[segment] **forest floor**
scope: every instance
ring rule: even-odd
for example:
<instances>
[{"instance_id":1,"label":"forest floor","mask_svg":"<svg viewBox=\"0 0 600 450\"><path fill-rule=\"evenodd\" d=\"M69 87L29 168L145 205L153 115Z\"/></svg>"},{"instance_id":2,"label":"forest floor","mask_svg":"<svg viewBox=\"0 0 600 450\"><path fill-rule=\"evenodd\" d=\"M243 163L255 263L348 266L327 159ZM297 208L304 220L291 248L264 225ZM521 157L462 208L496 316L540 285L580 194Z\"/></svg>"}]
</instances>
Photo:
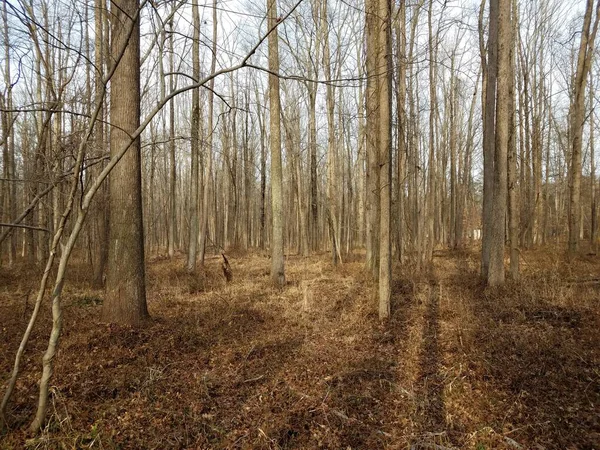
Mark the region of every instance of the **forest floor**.
<instances>
[{"instance_id":1,"label":"forest floor","mask_svg":"<svg viewBox=\"0 0 600 450\"><path fill-rule=\"evenodd\" d=\"M483 287L478 276L479 253L436 251L432 268L423 272L397 265L393 284L392 317L385 325L378 321L374 284L363 270L362 256L355 255L335 269L326 254L307 258L291 256L286 260L287 285L282 291L272 288L269 275L270 259L257 253L229 255L235 279L227 285L220 270L220 259L210 259L203 275L188 276L183 269L184 259L155 258L148 263L148 302L152 320L144 329L110 326L99 321L103 292L89 289L89 267L83 264L71 267L64 294L64 329L52 384L48 422L40 436L31 439L22 432L34 414L42 354L46 346L51 319L47 302L31 340L8 416L12 431L0 433L0 448L215 449L452 449L600 449L600 256L583 256L568 262L560 252L547 249L522 253L522 281L492 291ZM31 309L38 277L23 268L0 268L0 386L4 387Z\"/></svg>"}]
</instances>

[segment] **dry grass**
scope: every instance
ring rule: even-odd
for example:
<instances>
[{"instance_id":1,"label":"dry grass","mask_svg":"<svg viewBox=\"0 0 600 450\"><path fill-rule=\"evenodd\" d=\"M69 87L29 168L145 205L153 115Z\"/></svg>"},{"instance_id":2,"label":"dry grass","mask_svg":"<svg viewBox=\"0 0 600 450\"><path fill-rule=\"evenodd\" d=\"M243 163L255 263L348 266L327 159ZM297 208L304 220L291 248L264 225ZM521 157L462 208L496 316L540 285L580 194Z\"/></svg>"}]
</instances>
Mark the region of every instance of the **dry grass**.
<instances>
[{"instance_id":1,"label":"dry grass","mask_svg":"<svg viewBox=\"0 0 600 450\"><path fill-rule=\"evenodd\" d=\"M484 289L477 278L477 254L437 252L432 269L417 273L409 267L396 267L393 291L393 315L386 325L378 323L374 285L363 271L360 256L335 269L326 255L304 258L289 256L286 262L288 285L282 290L273 289L269 280L269 258L253 253L231 255L234 281L226 285L217 258L210 260L205 271L190 277L183 269L183 259L150 261L147 292L153 322L144 330L112 326L97 322L103 293L89 290L86 266L73 266L65 296L65 329L56 367L48 425L40 437L28 440L20 431L33 414L39 369L49 327L48 306L30 345L10 413L11 430L0 437L0 448L180 448L483 449L600 449L600 338L599 286L594 280L600 266L595 257L583 257L569 262L548 250L524 253L523 281L492 292ZM26 320L24 301L37 279L25 270L0 269L0 311L1 323L0 370L5 380Z\"/></svg>"}]
</instances>

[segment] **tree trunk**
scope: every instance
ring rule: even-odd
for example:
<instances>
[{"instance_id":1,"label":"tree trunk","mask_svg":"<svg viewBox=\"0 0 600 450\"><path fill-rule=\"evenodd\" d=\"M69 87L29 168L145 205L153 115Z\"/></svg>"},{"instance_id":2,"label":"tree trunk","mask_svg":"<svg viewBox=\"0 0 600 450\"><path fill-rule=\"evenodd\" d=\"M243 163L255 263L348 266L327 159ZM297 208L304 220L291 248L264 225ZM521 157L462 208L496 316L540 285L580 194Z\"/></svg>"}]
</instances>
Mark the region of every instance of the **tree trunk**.
<instances>
[{"instance_id":1,"label":"tree trunk","mask_svg":"<svg viewBox=\"0 0 600 450\"><path fill-rule=\"evenodd\" d=\"M380 217L379 213L380 203L380 185L379 178L380 174L379 159L380 137L379 128L380 112L378 103L379 99L379 78L383 76L380 72L385 71L384 67L379 66L378 35L382 22L378 15L379 11L378 1L365 0L366 20L366 40L367 48L366 67L367 73L366 124L367 128L366 145L366 250L366 262L367 268L377 280L379 273L379 239Z\"/></svg>"},{"instance_id":2,"label":"tree trunk","mask_svg":"<svg viewBox=\"0 0 600 450\"><path fill-rule=\"evenodd\" d=\"M208 105L208 142L206 146L207 158L207 163L205 168L202 207L199 256L200 264L204 265L206 251L208 228L208 220L210 196L210 184L213 160L213 144L215 131L214 122L214 77L209 82ZM213 0L213 28L211 60L211 74L214 74L216 70L217 32L217 0Z\"/></svg>"},{"instance_id":3,"label":"tree trunk","mask_svg":"<svg viewBox=\"0 0 600 450\"><path fill-rule=\"evenodd\" d=\"M485 101L483 107L483 147L484 169L483 196L482 231L482 262L481 269L483 278L487 280L490 261L491 239L492 234L489 229L492 222L494 173L495 143L494 139L495 131L496 90L498 38L498 0L490 0L489 33L487 51L487 62L483 53L482 56L484 69Z\"/></svg>"},{"instance_id":4,"label":"tree trunk","mask_svg":"<svg viewBox=\"0 0 600 450\"><path fill-rule=\"evenodd\" d=\"M510 275L513 280L517 281L519 278L519 209L517 183L517 130L515 116L516 111L515 96L515 39L518 21L516 15L517 5L515 0L511 0L513 8L513 26L510 47L510 68L508 92L509 103L508 130L509 137L508 144L508 177L507 181L508 185L508 240L510 247Z\"/></svg>"},{"instance_id":5,"label":"tree trunk","mask_svg":"<svg viewBox=\"0 0 600 450\"><path fill-rule=\"evenodd\" d=\"M595 149L594 145L595 141L594 110L594 87L592 77L590 73L590 86L589 90L590 102L589 130L590 154L590 233L589 237L590 241L590 253L596 254L597 220L596 189L596 177L595 154Z\"/></svg>"},{"instance_id":6,"label":"tree trunk","mask_svg":"<svg viewBox=\"0 0 600 450\"><path fill-rule=\"evenodd\" d=\"M104 286L108 253L109 214L108 205L108 184L105 183L96 202L94 218L96 233L96 242L94 254L94 275L93 284L98 289ZM104 85L102 85L104 76L104 67L106 59L105 51L108 34L105 30L106 17L105 0L95 0L95 81L94 79L96 104L103 105ZM98 114L99 120L95 125L95 146L98 158L106 155L105 140L104 106L102 106ZM98 175L101 171L105 164L98 164L98 168L93 171Z\"/></svg>"},{"instance_id":7,"label":"tree trunk","mask_svg":"<svg viewBox=\"0 0 600 450\"><path fill-rule=\"evenodd\" d=\"M6 181L5 198L6 211L5 216L8 220L5 220L10 223L16 218L17 212L17 191L14 182L10 181L16 179L15 148L15 142L13 130L14 122L13 114L9 112L13 107L12 83L10 47L11 41L9 34L9 30L7 10L7 2L3 2L2 11L4 32L3 30L4 43L5 61L4 74L6 86L5 105L8 111L3 113L5 124L5 128L3 134L4 146L3 155L4 153L3 163L5 176L9 181ZM12 266L16 260L17 233L13 231L10 236L8 246L9 266ZM4 204L0 204L0 207L4 208Z\"/></svg>"},{"instance_id":8,"label":"tree trunk","mask_svg":"<svg viewBox=\"0 0 600 450\"><path fill-rule=\"evenodd\" d=\"M268 29L273 31L269 34L268 41L269 79L270 130L271 178L272 213L271 272L272 281L276 287L283 287L285 283L283 244L283 194L281 144L281 107L280 102L279 79L275 74L279 71L278 36L276 27L279 22L277 12L277 0L267 0Z\"/></svg>"},{"instance_id":9,"label":"tree trunk","mask_svg":"<svg viewBox=\"0 0 600 450\"><path fill-rule=\"evenodd\" d=\"M593 12L593 0L587 0L587 3L579 50L576 73L573 82L571 103L569 113L570 122L571 154L569 184L570 191L569 196L568 221L569 228L568 245L568 251L571 255L578 251L581 222L581 198L582 144L583 127L585 119L585 91L587 76L591 66L591 62L594 50L594 42L600 15L600 0L597 4L593 27L590 33L590 28Z\"/></svg>"},{"instance_id":10,"label":"tree trunk","mask_svg":"<svg viewBox=\"0 0 600 450\"><path fill-rule=\"evenodd\" d=\"M139 326L148 318L145 287L144 245L142 215L140 138L136 138L111 174L110 181L110 223L106 297L102 309L102 321L113 322ZM140 69L139 42L140 32L138 14L139 0L113 0L111 11L112 27L111 50L113 61L118 64L111 82L111 119L110 142L111 157L117 154L122 146L129 142L129 136L140 126ZM124 42L129 42L119 62L113 60L118 57ZM127 34L132 18L137 18L131 34Z\"/></svg>"},{"instance_id":11,"label":"tree trunk","mask_svg":"<svg viewBox=\"0 0 600 450\"><path fill-rule=\"evenodd\" d=\"M390 314L391 284L392 271L391 254L391 215L392 147L391 124L392 106L391 101L392 97L391 30L391 5L390 0L378 0L378 16L381 22L378 27L377 40L377 67L379 68L378 81L379 125L378 132L379 136L378 143L380 194L379 260L379 316L380 320L388 319Z\"/></svg>"},{"instance_id":12,"label":"tree trunk","mask_svg":"<svg viewBox=\"0 0 600 450\"><path fill-rule=\"evenodd\" d=\"M177 210L177 202L176 185L177 181L176 162L175 127L175 99L173 98L169 103L169 197L168 237L168 256L173 258L175 250L176 232ZM172 15L169 21L169 31L168 35L169 47L169 91L173 92L175 88L174 77L174 41L174 23Z\"/></svg>"},{"instance_id":13,"label":"tree trunk","mask_svg":"<svg viewBox=\"0 0 600 450\"><path fill-rule=\"evenodd\" d=\"M198 202L199 182L200 113L200 95L199 88L192 90L191 133L191 153L190 192L189 213L190 217L189 238L186 270L192 274L196 269L197 257L197 248L199 228ZM192 4L193 28L192 59L192 75L196 81L200 78L200 19L198 5L196 1L194 0Z\"/></svg>"},{"instance_id":14,"label":"tree trunk","mask_svg":"<svg viewBox=\"0 0 600 450\"><path fill-rule=\"evenodd\" d=\"M396 196L397 208L396 212L397 220L397 237L398 259L403 262L405 250L404 245L405 197L404 192L406 173L407 148L406 105L406 1L402 0L398 6L398 14L396 20L397 62L397 79L396 104L398 120L397 139L397 189Z\"/></svg>"},{"instance_id":15,"label":"tree trunk","mask_svg":"<svg viewBox=\"0 0 600 450\"><path fill-rule=\"evenodd\" d=\"M498 0L498 34L497 87L495 145L493 195L491 222L486 225L489 235L490 256L487 280L489 286L496 286L504 284L505 276L504 259L505 226L507 198L507 153L509 137L510 88L511 80L510 48L512 40L511 9L511 0Z\"/></svg>"},{"instance_id":16,"label":"tree trunk","mask_svg":"<svg viewBox=\"0 0 600 450\"><path fill-rule=\"evenodd\" d=\"M508 231L510 250L510 272L511 278L515 281L519 279L519 244L518 231L519 217L517 181L517 162L516 135L517 133L515 115L515 84L514 80L515 58L514 47L518 21L516 18L517 5L515 0L512 0L513 8L513 26L510 47L510 68L508 93L509 101L509 132L507 169L508 171Z\"/></svg>"}]
</instances>

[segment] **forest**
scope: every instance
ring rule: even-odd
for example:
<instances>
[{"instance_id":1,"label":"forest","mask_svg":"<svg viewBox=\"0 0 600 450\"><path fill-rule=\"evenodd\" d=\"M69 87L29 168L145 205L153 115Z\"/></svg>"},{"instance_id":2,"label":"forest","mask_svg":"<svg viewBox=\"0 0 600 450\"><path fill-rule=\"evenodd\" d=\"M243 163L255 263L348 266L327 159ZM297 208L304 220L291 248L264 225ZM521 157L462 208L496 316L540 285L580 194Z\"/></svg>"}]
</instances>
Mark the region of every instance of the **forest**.
<instances>
[{"instance_id":1,"label":"forest","mask_svg":"<svg viewBox=\"0 0 600 450\"><path fill-rule=\"evenodd\" d=\"M595 41L600 21L599 0L93 0L0 0L0 449L417 449L600 450L600 275L595 140L599 117L600 62Z\"/></svg>"}]
</instances>

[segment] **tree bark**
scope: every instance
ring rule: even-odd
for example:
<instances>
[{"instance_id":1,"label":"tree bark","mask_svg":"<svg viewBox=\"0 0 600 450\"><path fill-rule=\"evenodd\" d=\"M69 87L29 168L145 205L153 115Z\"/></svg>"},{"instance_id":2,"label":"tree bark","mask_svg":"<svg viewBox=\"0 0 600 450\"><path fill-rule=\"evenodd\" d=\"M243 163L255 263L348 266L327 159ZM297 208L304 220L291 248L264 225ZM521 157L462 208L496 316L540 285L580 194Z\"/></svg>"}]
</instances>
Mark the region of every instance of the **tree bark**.
<instances>
[{"instance_id":1,"label":"tree bark","mask_svg":"<svg viewBox=\"0 0 600 450\"><path fill-rule=\"evenodd\" d=\"M491 217L491 221L486 227L489 232L490 259L487 280L489 286L496 286L504 284L505 278L504 257L505 226L507 198L507 153L509 137L510 88L511 78L510 50L512 30L511 22L511 0L498 0L498 27L497 93L496 110L495 145L494 165L493 194Z\"/></svg>"},{"instance_id":2,"label":"tree bark","mask_svg":"<svg viewBox=\"0 0 600 450\"><path fill-rule=\"evenodd\" d=\"M176 156L175 133L175 98L169 102L169 205L168 228L168 253L169 257L173 257L175 252L176 236L177 208L177 200L176 187L177 179ZM173 92L175 88L174 75L175 66L174 65L174 35L174 21L172 15L169 21L168 41L169 43L169 91Z\"/></svg>"},{"instance_id":3,"label":"tree bark","mask_svg":"<svg viewBox=\"0 0 600 450\"><path fill-rule=\"evenodd\" d=\"M206 146L207 160L204 177L203 195L200 238L199 259L202 266L204 265L208 235L208 220L210 196L210 184L213 161L213 146L215 130L214 123L214 77L209 82L208 105L208 141ZM211 60L211 74L215 74L216 68L217 34L217 0L213 0L213 28Z\"/></svg>"},{"instance_id":4,"label":"tree bark","mask_svg":"<svg viewBox=\"0 0 600 450\"><path fill-rule=\"evenodd\" d=\"M197 259L199 224L199 206L198 202L199 186L199 166L200 130L200 95L199 88L195 88L192 92L191 137L191 150L190 193L189 211L190 219L188 250L186 268L188 272L193 273L196 269ZM196 0L192 4L193 28L192 61L192 75L196 81L200 78L200 20L198 4Z\"/></svg>"},{"instance_id":5,"label":"tree bark","mask_svg":"<svg viewBox=\"0 0 600 450\"><path fill-rule=\"evenodd\" d=\"M379 262L380 194L379 141L381 137L379 130L380 111L379 98L379 80L385 68L379 65L378 35L382 23L379 15L379 0L375 1L365 0L366 22L366 42L367 46L366 67L367 74L366 105L366 126L367 130L366 143L366 260L367 268L377 280L379 273Z\"/></svg>"},{"instance_id":6,"label":"tree bark","mask_svg":"<svg viewBox=\"0 0 600 450\"><path fill-rule=\"evenodd\" d=\"M581 183L582 161L582 137L585 118L585 91L587 76L590 70L594 49L594 43L600 15L600 0L597 3L595 16L592 29L590 33L593 11L593 0L587 0L587 3L578 56L576 72L572 87L573 91L569 113L570 122L571 154L569 183L568 234L568 253L573 254L579 250L579 242L581 222Z\"/></svg>"},{"instance_id":7,"label":"tree bark","mask_svg":"<svg viewBox=\"0 0 600 450\"><path fill-rule=\"evenodd\" d=\"M285 280L283 246L283 194L281 144L281 106L280 101L279 78L275 75L279 70L278 34L276 28L278 23L277 0L267 0L268 29L272 30L268 38L268 56L270 73L269 78L270 131L271 177L272 217L271 268L271 278L275 286L280 288L284 286Z\"/></svg>"},{"instance_id":8,"label":"tree bark","mask_svg":"<svg viewBox=\"0 0 600 450\"><path fill-rule=\"evenodd\" d=\"M498 0L490 0L489 32L487 50L487 62L484 54L481 55L484 69L484 82L483 127L483 147L484 169L482 227L482 261L481 270L483 279L487 279L490 261L491 238L492 234L489 229L492 220L494 173L495 143L494 139L495 133L496 90L498 37ZM480 33L484 32L480 28ZM483 0L481 6L483 9Z\"/></svg>"},{"instance_id":9,"label":"tree bark","mask_svg":"<svg viewBox=\"0 0 600 450\"><path fill-rule=\"evenodd\" d=\"M519 216L518 197L517 174L517 142L516 138L517 132L515 116L516 109L515 100L515 82L514 78L515 60L515 56L514 47L518 21L516 17L517 6L515 0L512 0L513 10L513 26L510 47L510 69L508 93L509 102L509 132L507 169L508 205L508 233L510 249L510 274L512 279L516 281L519 279L519 241L518 232Z\"/></svg>"},{"instance_id":10,"label":"tree bark","mask_svg":"<svg viewBox=\"0 0 600 450\"><path fill-rule=\"evenodd\" d=\"M380 194L379 261L379 316L380 320L388 319L390 315L391 284L392 271L391 252L391 219L392 143L391 124L392 106L391 102L392 96L391 82L392 78L391 49L391 5L390 0L378 0L378 16L382 22L378 27L379 31L377 37L378 48L377 59L377 66L380 71L378 75L379 127L379 136L378 143Z\"/></svg>"},{"instance_id":11,"label":"tree bark","mask_svg":"<svg viewBox=\"0 0 600 450\"><path fill-rule=\"evenodd\" d=\"M144 247L142 213L140 139L136 138L130 145L128 150L111 174L109 191L110 199L110 224L106 295L102 310L102 321L140 326L149 317L146 302ZM111 157L115 156L129 140L129 136L135 132L140 124L140 54L139 39L140 35L138 14L139 0L113 0L111 4L111 18L112 24L111 52L113 58L117 59L124 42L128 42L111 81L111 118L110 141ZM133 17L136 20L132 34L127 34Z\"/></svg>"}]
</instances>

